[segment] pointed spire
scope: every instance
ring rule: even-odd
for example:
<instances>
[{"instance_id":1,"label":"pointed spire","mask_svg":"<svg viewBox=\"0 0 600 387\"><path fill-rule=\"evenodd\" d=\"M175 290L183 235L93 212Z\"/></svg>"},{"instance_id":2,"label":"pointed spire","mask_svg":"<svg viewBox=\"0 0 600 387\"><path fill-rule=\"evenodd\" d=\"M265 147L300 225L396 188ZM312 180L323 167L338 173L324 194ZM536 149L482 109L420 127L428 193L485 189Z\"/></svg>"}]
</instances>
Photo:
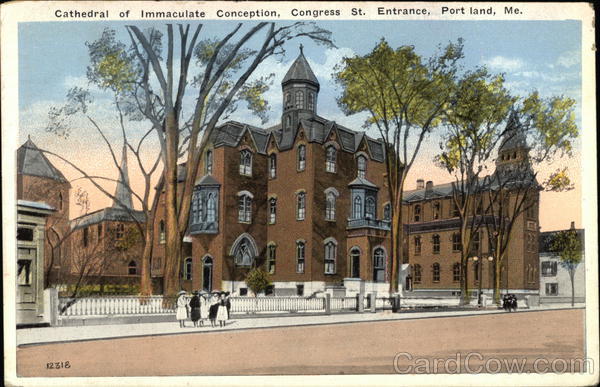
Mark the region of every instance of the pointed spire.
<instances>
[{"instance_id":1,"label":"pointed spire","mask_svg":"<svg viewBox=\"0 0 600 387\"><path fill-rule=\"evenodd\" d=\"M119 177L116 188L113 203L112 207L117 208L124 208L133 209L132 200L132 194L130 189L128 172L127 159L127 148L124 144L122 154L122 160L121 160Z\"/></svg>"},{"instance_id":2,"label":"pointed spire","mask_svg":"<svg viewBox=\"0 0 600 387\"><path fill-rule=\"evenodd\" d=\"M302 82L309 83L317 87L318 92L320 86L318 81L308 62L303 53L303 46L301 43L299 50L299 55L290 67L288 71L284 77L282 82L282 86L284 86L288 83L293 81L298 82Z\"/></svg>"}]
</instances>

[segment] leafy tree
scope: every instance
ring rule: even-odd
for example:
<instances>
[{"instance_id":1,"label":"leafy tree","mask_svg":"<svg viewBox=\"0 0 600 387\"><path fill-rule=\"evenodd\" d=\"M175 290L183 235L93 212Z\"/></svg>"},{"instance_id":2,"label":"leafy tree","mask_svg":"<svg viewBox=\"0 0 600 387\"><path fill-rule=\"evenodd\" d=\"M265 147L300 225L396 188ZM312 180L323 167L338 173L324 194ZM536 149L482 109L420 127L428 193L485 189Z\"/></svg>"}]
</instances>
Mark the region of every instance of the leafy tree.
<instances>
[{"instance_id":1,"label":"leafy tree","mask_svg":"<svg viewBox=\"0 0 600 387\"><path fill-rule=\"evenodd\" d=\"M558 254L562 266L568 271L571 283L571 305L574 306L575 291L574 290L574 276L577 267L582 260L582 241L576 230L572 229L558 232L553 237L550 244L550 250Z\"/></svg>"},{"instance_id":2,"label":"leafy tree","mask_svg":"<svg viewBox=\"0 0 600 387\"><path fill-rule=\"evenodd\" d=\"M400 46L394 50L383 38L371 52L363 56L344 58L342 65L336 69L335 78L343 90L337 104L348 114L365 112L369 115L364 127L376 127L383 141L386 151L387 186L391 204L391 244L392 248L391 261L390 293L398 291L398 272L403 254L402 205L405 180L427 135L440 124L442 113L452 94L459 61L463 56L463 47L462 40L449 44L427 60L423 60L415 51L413 46Z\"/></svg>"},{"instance_id":3,"label":"leafy tree","mask_svg":"<svg viewBox=\"0 0 600 387\"><path fill-rule=\"evenodd\" d=\"M261 292L265 291L270 284L271 284L268 273L260 268L253 268L247 273L245 281L248 287L253 293L255 297Z\"/></svg>"}]
</instances>

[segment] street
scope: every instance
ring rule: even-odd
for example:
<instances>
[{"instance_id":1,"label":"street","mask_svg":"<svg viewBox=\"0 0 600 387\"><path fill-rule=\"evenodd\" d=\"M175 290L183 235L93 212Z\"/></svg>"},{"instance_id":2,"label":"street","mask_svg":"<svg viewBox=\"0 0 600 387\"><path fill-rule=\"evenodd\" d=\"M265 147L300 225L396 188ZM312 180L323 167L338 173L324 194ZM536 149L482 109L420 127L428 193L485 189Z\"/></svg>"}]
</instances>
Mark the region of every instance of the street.
<instances>
[{"instance_id":1,"label":"street","mask_svg":"<svg viewBox=\"0 0 600 387\"><path fill-rule=\"evenodd\" d=\"M559 366L558 371L564 372L573 367L571 360L584 358L584 309L559 310L452 317L425 318L412 320L361 322L328 325L179 334L25 346L17 349L17 375L39 377L64 376L131 376L224 375L319 374L338 374L449 373L466 372L501 372L515 359L524 364L524 371L535 371L535 361L539 358L537 371L548 372L551 364ZM60 368L48 366L51 362L63 364Z\"/></svg>"}]
</instances>

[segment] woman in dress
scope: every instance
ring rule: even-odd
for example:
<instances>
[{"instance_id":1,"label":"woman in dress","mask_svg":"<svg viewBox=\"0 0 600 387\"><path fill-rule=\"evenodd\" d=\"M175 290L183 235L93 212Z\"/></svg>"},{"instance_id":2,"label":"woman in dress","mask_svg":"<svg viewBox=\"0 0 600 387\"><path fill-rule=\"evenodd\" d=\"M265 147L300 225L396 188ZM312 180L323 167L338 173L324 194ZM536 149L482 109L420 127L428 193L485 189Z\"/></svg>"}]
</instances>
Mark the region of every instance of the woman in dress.
<instances>
[{"instance_id":1,"label":"woman in dress","mask_svg":"<svg viewBox=\"0 0 600 387\"><path fill-rule=\"evenodd\" d=\"M221 293L221 295L220 300L218 304L217 319L218 322L220 327L224 327L228 318L227 303L225 293Z\"/></svg>"},{"instance_id":2,"label":"woman in dress","mask_svg":"<svg viewBox=\"0 0 600 387\"><path fill-rule=\"evenodd\" d=\"M200 325L203 326L204 320L208 319L209 317L209 308L210 306L208 296L206 293L202 294L201 292L200 301Z\"/></svg>"},{"instance_id":3,"label":"woman in dress","mask_svg":"<svg viewBox=\"0 0 600 387\"><path fill-rule=\"evenodd\" d=\"M209 318L211 322L211 326L214 327L216 326L216 321L218 310L219 303L218 296L218 292L217 294L216 292L212 294L211 300L211 304L209 308Z\"/></svg>"},{"instance_id":4,"label":"woman in dress","mask_svg":"<svg viewBox=\"0 0 600 387\"><path fill-rule=\"evenodd\" d=\"M191 309L190 317L193 322L195 328L199 326L199 321L201 316L201 312L200 307L201 307L200 300L199 292L195 290L194 294L189 303L189 306Z\"/></svg>"},{"instance_id":5,"label":"woman in dress","mask_svg":"<svg viewBox=\"0 0 600 387\"><path fill-rule=\"evenodd\" d=\"M176 303L176 318L179 322L181 328L185 327L185 321L188 317L188 309L189 307L187 298L185 296L186 292L182 290L178 293L178 297Z\"/></svg>"}]
</instances>

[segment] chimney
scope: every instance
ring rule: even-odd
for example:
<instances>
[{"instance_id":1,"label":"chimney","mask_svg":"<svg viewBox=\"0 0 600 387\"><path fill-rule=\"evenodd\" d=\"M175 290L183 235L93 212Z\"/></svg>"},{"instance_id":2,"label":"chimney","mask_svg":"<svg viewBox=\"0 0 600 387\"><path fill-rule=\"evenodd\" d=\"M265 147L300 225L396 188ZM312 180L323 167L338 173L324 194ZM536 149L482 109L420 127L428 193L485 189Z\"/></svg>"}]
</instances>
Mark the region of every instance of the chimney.
<instances>
[{"instance_id":1,"label":"chimney","mask_svg":"<svg viewBox=\"0 0 600 387\"><path fill-rule=\"evenodd\" d=\"M422 179L418 179L416 183L416 189L423 189L424 187L424 180Z\"/></svg>"},{"instance_id":2,"label":"chimney","mask_svg":"<svg viewBox=\"0 0 600 387\"><path fill-rule=\"evenodd\" d=\"M573 221L571 221L570 229L573 230L575 230L575 222Z\"/></svg>"},{"instance_id":3,"label":"chimney","mask_svg":"<svg viewBox=\"0 0 600 387\"><path fill-rule=\"evenodd\" d=\"M425 189L427 192L432 191L433 187L433 181L427 181L426 184Z\"/></svg>"}]
</instances>

